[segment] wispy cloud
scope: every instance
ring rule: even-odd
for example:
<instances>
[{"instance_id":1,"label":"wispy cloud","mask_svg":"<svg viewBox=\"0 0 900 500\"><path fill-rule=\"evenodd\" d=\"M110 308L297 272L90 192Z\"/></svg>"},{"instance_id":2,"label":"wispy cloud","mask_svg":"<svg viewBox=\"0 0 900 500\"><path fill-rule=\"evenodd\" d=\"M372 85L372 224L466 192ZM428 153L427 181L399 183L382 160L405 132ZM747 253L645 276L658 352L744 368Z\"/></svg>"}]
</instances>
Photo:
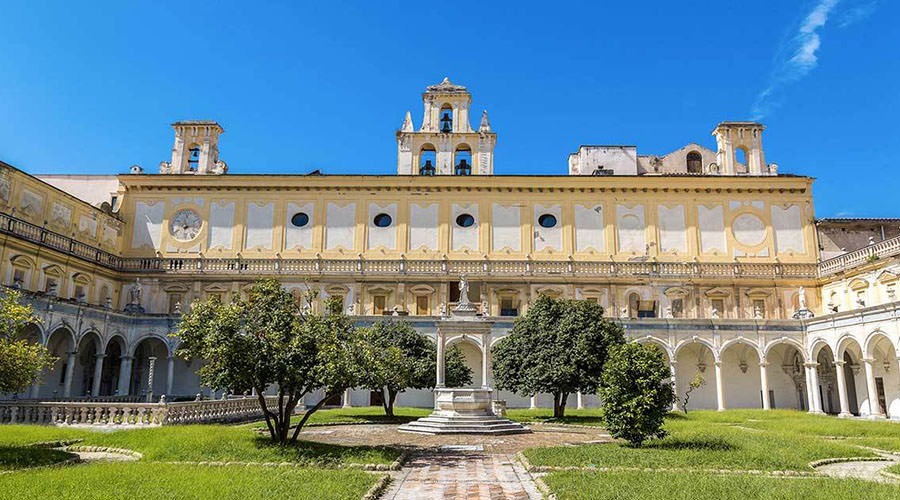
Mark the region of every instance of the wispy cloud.
<instances>
[{"instance_id":1,"label":"wispy cloud","mask_svg":"<svg viewBox=\"0 0 900 500\"><path fill-rule=\"evenodd\" d=\"M818 64L818 54L822 41L821 33L830 17L838 15L837 24L842 28L852 25L870 16L877 6L877 0L872 0L862 4L852 5L840 11L839 6L840 0L819 0L797 26L796 31L780 46L776 56L775 65L766 88L758 95L752 109L752 119L759 120L773 112L781 103L780 93L784 87L803 78L811 72Z\"/></svg>"}]
</instances>

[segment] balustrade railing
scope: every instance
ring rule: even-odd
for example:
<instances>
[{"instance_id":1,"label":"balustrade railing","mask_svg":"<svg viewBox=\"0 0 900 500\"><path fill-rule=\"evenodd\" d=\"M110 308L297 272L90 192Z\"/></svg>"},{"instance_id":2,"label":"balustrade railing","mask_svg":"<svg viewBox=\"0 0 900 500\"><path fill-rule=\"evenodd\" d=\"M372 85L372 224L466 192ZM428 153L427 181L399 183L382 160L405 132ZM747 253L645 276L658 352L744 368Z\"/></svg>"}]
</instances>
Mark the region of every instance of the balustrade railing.
<instances>
[{"instance_id":1,"label":"balustrade railing","mask_svg":"<svg viewBox=\"0 0 900 500\"><path fill-rule=\"evenodd\" d=\"M897 236L830 259L820 262L818 266L819 276L826 276L831 275L845 270L853 268L865 263L900 254L900 236Z\"/></svg>"},{"instance_id":2,"label":"balustrade railing","mask_svg":"<svg viewBox=\"0 0 900 500\"><path fill-rule=\"evenodd\" d=\"M10 401L0 401L0 424L70 425L85 426L104 426L127 427L239 421L263 417L257 396L227 399L169 403L165 402L153 403L140 403L123 401L105 402L26 400ZM271 410L277 404L277 397L267 396L266 401Z\"/></svg>"}]
</instances>

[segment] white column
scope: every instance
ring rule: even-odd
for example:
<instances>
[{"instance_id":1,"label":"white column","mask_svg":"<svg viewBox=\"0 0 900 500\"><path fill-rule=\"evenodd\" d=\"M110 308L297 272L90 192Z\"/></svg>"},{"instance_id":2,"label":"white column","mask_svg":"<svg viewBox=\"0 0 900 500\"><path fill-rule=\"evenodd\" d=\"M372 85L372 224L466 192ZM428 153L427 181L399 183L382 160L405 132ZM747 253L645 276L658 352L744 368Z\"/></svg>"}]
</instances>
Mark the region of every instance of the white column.
<instances>
[{"instance_id":1,"label":"white column","mask_svg":"<svg viewBox=\"0 0 900 500\"><path fill-rule=\"evenodd\" d=\"M436 387L441 388L445 387L444 372L445 372L444 367L445 362L444 355L444 334L438 329L436 340L437 340L437 351L436 374Z\"/></svg>"},{"instance_id":2,"label":"white column","mask_svg":"<svg viewBox=\"0 0 900 500\"><path fill-rule=\"evenodd\" d=\"M530 409L536 409L538 408L537 403L537 396L536 394L530 397Z\"/></svg>"},{"instance_id":3,"label":"white column","mask_svg":"<svg viewBox=\"0 0 900 500\"><path fill-rule=\"evenodd\" d=\"M348 388L349 389L345 389L343 397L343 403L342 407L345 408L351 408L352 406L351 397L352 393L352 389Z\"/></svg>"},{"instance_id":4,"label":"white column","mask_svg":"<svg viewBox=\"0 0 900 500\"><path fill-rule=\"evenodd\" d=\"M131 358L127 356L122 356L120 362L120 367L118 385L118 395L122 396L124 395L128 395L130 387L131 369Z\"/></svg>"},{"instance_id":5,"label":"white column","mask_svg":"<svg viewBox=\"0 0 900 500\"><path fill-rule=\"evenodd\" d=\"M717 408L718 411L725 411L724 393L722 371L722 361L716 361L714 365L716 384Z\"/></svg>"},{"instance_id":6,"label":"white column","mask_svg":"<svg viewBox=\"0 0 900 500\"><path fill-rule=\"evenodd\" d=\"M768 362L761 362L759 366L760 366L760 378L762 397L762 406L763 410L771 410L771 402L769 396L769 389L767 373Z\"/></svg>"},{"instance_id":7,"label":"white column","mask_svg":"<svg viewBox=\"0 0 900 500\"><path fill-rule=\"evenodd\" d=\"M813 389L812 384L811 370L810 366L807 362L805 365L804 363L807 405L808 412L814 413L815 407L812 398L812 393Z\"/></svg>"},{"instance_id":8,"label":"white column","mask_svg":"<svg viewBox=\"0 0 900 500\"><path fill-rule=\"evenodd\" d=\"M873 365L875 359L867 358L863 359L864 363L869 405L869 416L872 417L885 417L884 416L879 407L877 397L877 390L875 381Z\"/></svg>"},{"instance_id":9,"label":"white column","mask_svg":"<svg viewBox=\"0 0 900 500\"><path fill-rule=\"evenodd\" d=\"M170 355L167 359L167 377L166 392L167 398L171 396L173 388L174 378L174 367L175 357Z\"/></svg>"},{"instance_id":10,"label":"white column","mask_svg":"<svg viewBox=\"0 0 900 500\"><path fill-rule=\"evenodd\" d=\"M71 390L74 373L74 368L76 360L76 352L73 351L68 353L66 369L64 381L64 397L71 397Z\"/></svg>"},{"instance_id":11,"label":"white column","mask_svg":"<svg viewBox=\"0 0 900 500\"><path fill-rule=\"evenodd\" d=\"M814 413L823 414L821 398L821 393L819 388L818 371L817 372L818 363L812 363L810 369L810 373L812 384L812 400Z\"/></svg>"},{"instance_id":12,"label":"white column","mask_svg":"<svg viewBox=\"0 0 900 500\"><path fill-rule=\"evenodd\" d=\"M844 368L845 362L843 361L835 361L836 375L840 406L840 410L839 417L844 418L850 417L849 405Z\"/></svg>"},{"instance_id":13,"label":"white column","mask_svg":"<svg viewBox=\"0 0 900 500\"><path fill-rule=\"evenodd\" d=\"M670 370L672 379L674 399L672 411L678 411L679 407L679 397L677 387L676 366L676 362L672 361L670 364Z\"/></svg>"},{"instance_id":14,"label":"white column","mask_svg":"<svg viewBox=\"0 0 900 500\"><path fill-rule=\"evenodd\" d=\"M491 334L489 332L482 334L482 345L483 349L482 364L482 388L490 388L490 340Z\"/></svg>"},{"instance_id":15,"label":"white column","mask_svg":"<svg viewBox=\"0 0 900 500\"><path fill-rule=\"evenodd\" d=\"M101 375L102 377L103 361L106 355L102 354L98 354L95 360L93 380L91 395L95 397L100 395Z\"/></svg>"},{"instance_id":16,"label":"white column","mask_svg":"<svg viewBox=\"0 0 900 500\"><path fill-rule=\"evenodd\" d=\"M576 395L577 399L576 398L577 403L576 408L579 409L584 409L584 404L583 395L581 391L578 391Z\"/></svg>"}]
</instances>

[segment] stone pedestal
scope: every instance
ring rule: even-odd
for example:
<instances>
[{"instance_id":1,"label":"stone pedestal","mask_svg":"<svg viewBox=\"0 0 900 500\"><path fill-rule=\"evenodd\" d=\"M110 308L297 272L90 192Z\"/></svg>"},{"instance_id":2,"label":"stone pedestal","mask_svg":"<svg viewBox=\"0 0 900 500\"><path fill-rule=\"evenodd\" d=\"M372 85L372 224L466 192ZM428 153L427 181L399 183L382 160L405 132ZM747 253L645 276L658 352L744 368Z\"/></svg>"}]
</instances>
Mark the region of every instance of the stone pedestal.
<instances>
[{"instance_id":1,"label":"stone pedestal","mask_svg":"<svg viewBox=\"0 0 900 500\"><path fill-rule=\"evenodd\" d=\"M435 388L435 410L431 415L400 426L399 431L430 434L482 434L495 435L525 433L532 431L516 422L495 415L492 409L492 390L488 388Z\"/></svg>"}]
</instances>

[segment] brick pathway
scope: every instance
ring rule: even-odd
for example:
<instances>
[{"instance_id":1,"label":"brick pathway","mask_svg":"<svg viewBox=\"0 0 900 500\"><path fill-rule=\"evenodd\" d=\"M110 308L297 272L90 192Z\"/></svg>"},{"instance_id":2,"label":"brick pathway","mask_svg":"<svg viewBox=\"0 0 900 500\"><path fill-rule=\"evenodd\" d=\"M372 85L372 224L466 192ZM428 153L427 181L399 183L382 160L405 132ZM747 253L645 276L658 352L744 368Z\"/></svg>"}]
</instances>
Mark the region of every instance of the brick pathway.
<instances>
[{"instance_id":1,"label":"brick pathway","mask_svg":"<svg viewBox=\"0 0 900 500\"><path fill-rule=\"evenodd\" d=\"M389 500L536 500L543 498L532 479L513 455L476 453L468 452L427 452L411 459L400 472L382 499Z\"/></svg>"}]
</instances>

